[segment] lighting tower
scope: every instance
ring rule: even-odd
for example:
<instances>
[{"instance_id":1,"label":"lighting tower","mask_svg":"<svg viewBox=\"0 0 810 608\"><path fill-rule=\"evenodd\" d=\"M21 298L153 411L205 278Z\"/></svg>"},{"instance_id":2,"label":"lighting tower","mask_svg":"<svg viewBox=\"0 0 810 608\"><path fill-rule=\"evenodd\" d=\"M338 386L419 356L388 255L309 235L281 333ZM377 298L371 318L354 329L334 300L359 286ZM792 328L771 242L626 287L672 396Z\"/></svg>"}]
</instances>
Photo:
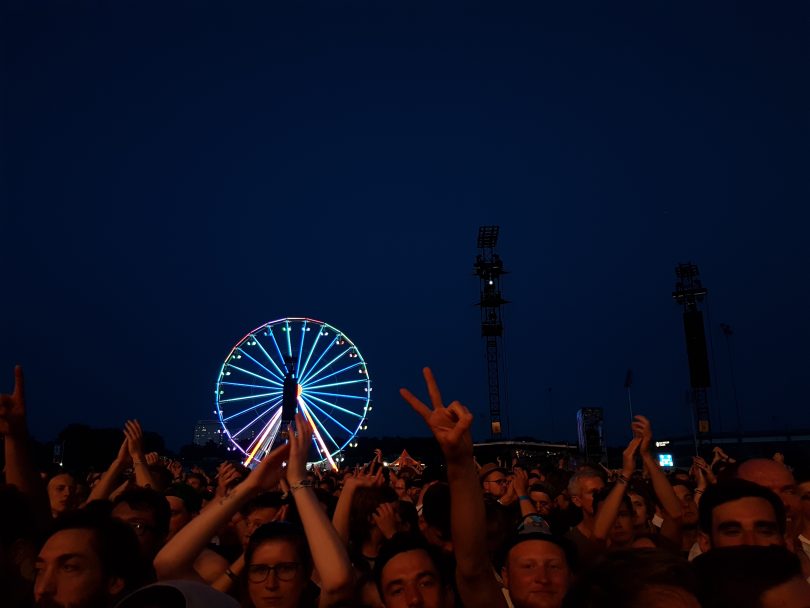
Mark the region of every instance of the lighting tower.
<instances>
[{"instance_id":1,"label":"lighting tower","mask_svg":"<svg viewBox=\"0 0 810 608\"><path fill-rule=\"evenodd\" d=\"M495 250L499 232L499 226L480 226L478 234L477 245L479 250L474 267L474 274L480 278L480 300L478 304L481 310L481 335L485 339L488 380L488 392L492 439L500 439L504 433L508 436L508 416L502 417L501 381L503 362L503 349L501 344L503 335L502 306L508 303L501 295L500 280L501 275L506 274L502 261ZM506 411L506 398L503 402Z\"/></svg>"},{"instance_id":2,"label":"lighting tower","mask_svg":"<svg viewBox=\"0 0 810 608\"><path fill-rule=\"evenodd\" d=\"M700 280L698 267L690 262L676 266L676 285L672 295L676 302L683 307L683 318L690 375L690 400L698 424L697 431L700 438L707 439L711 431L708 398L708 390L710 386L710 376L703 314L698 306L705 298L707 291Z\"/></svg>"}]
</instances>

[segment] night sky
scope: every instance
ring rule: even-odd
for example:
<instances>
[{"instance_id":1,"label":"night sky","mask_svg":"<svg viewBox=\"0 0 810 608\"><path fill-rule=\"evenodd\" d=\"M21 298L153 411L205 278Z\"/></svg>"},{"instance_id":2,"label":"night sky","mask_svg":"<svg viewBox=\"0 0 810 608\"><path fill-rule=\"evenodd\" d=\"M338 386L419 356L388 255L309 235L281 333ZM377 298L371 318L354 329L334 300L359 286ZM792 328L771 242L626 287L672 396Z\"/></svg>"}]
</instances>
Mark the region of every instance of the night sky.
<instances>
[{"instance_id":1,"label":"night sky","mask_svg":"<svg viewBox=\"0 0 810 608\"><path fill-rule=\"evenodd\" d=\"M692 427L683 394L689 383L680 308L671 300L677 262L697 262L710 296L704 308L714 356L714 429L735 429L729 357L719 323L731 324L734 371L745 430L810 427L810 306L808 224L810 145L810 6L806 2L696 3L308 2L260 3L28 2L7 0L2 11L2 124L0 390L10 392L15 362L26 368L32 434L49 441L71 421L109 428L135 416L175 448L191 441L195 420L212 417L216 376L231 347L251 328L284 316L308 316L331 323L356 343L369 365L375 403L367 433L373 436L424 434L421 421L397 395L400 385L424 393L420 368L431 365L447 398L457 398L477 412L476 439L488 434L484 345L479 333L478 280L472 273L479 225L500 225L499 252L510 272L503 281L510 413L513 434L574 441L577 408L604 406L608 444L627 440L624 372L634 369L634 409L650 416L658 435L687 435Z\"/></svg>"}]
</instances>

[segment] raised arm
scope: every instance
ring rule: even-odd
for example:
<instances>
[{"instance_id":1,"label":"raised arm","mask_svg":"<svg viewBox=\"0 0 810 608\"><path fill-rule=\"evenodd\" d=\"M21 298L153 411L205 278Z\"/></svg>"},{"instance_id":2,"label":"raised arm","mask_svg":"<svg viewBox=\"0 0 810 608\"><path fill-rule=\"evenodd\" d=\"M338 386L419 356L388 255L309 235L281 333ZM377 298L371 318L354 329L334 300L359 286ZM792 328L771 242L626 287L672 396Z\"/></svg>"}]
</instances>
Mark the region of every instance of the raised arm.
<instances>
[{"instance_id":1,"label":"raised arm","mask_svg":"<svg viewBox=\"0 0 810 608\"><path fill-rule=\"evenodd\" d=\"M635 457L642 440L641 436L636 436L629 443L623 454L623 467L614 486L599 508L594 522L593 539L600 542L606 542L609 533L617 517L623 498L626 493L629 480L635 469Z\"/></svg>"},{"instance_id":2,"label":"raised arm","mask_svg":"<svg viewBox=\"0 0 810 608\"><path fill-rule=\"evenodd\" d=\"M340 599L350 599L353 593L354 576L352 567L345 545L326 515L317 498L311 485L306 482L306 460L313 433L311 426L299 412L295 417L295 433L290 430L290 456L287 469L287 475L292 495L305 533L321 588L320 606L328 606Z\"/></svg>"},{"instance_id":3,"label":"raised arm","mask_svg":"<svg viewBox=\"0 0 810 608\"><path fill-rule=\"evenodd\" d=\"M512 484L519 504L522 517L536 513L535 505L528 496L529 491L528 484L528 474L522 467L513 467L514 478Z\"/></svg>"},{"instance_id":4,"label":"raised arm","mask_svg":"<svg viewBox=\"0 0 810 608\"><path fill-rule=\"evenodd\" d=\"M673 520L680 520L683 515L681 503L668 480L656 461L651 451L651 447L653 434L650 422L645 416L637 415L631 426L634 432L641 437L640 451L643 463L649 475L655 493L666 514Z\"/></svg>"},{"instance_id":5,"label":"raised arm","mask_svg":"<svg viewBox=\"0 0 810 608\"><path fill-rule=\"evenodd\" d=\"M446 462L451 499L451 530L456 567L456 577L458 589L463 605L467 608L505 608L507 604L495 576L486 547L486 516L483 496L473 455L473 447L470 429L473 417L467 408L457 401L452 402L448 407L444 407L439 389L430 368L424 368L423 373L433 410L406 389L400 389L400 394L423 419L440 445Z\"/></svg>"},{"instance_id":6,"label":"raised arm","mask_svg":"<svg viewBox=\"0 0 810 608\"><path fill-rule=\"evenodd\" d=\"M185 526L163 547L153 561L158 580L177 579L202 580L193 567L194 561L202 550L216 533L245 503L263 490L269 490L277 484L281 476L281 466L289 451L289 443L274 450L266 456L252 473L228 495L213 501Z\"/></svg>"},{"instance_id":7,"label":"raised arm","mask_svg":"<svg viewBox=\"0 0 810 608\"><path fill-rule=\"evenodd\" d=\"M123 472L126 468L130 460L128 442L126 436L120 447L117 455L108 468L102 475L98 482L94 485L85 503L86 504L96 500L110 498L116 487L116 483Z\"/></svg>"},{"instance_id":8,"label":"raised arm","mask_svg":"<svg viewBox=\"0 0 810 608\"><path fill-rule=\"evenodd\" d=\"M151 472L147 464L143 444L143 432L140 423L136 420L128 420L125 424L124 432L127 438L129 454L133 464L136 485L143 487L154 487L154 480Z\"/></svg>"},{"instance_id":9,"label":"raised arm","mask_svg":"<svg viewBox=\"0 0 810 608\"><path fill-rule=\"evenodd\" d=\"M349 542L350 514L353 497L356 490L360 487L369 487L382 484L382 468L373 473L367 474L361 471L357 471L350 477L346 479L342 490L338 498L333 515L332 523L341 541L347 546Z\"/></svg>"},{"instance_id":10,"label":"raised arm","mask_svg":"<svg viewBox=\"0 0 810 608\"><path fill-rule=\"evenodd\" d=\"M0 436L4 436L5 477L6 483L14 486L31 501L31 505L43 521L50 520L50 512L45 488L34 467L30 447L30 438L28 433L24 389L24 377L22 367L18 365L14 370L15 380L13 392L9 394L0 393Z\"/></svg>"}]
</instances>

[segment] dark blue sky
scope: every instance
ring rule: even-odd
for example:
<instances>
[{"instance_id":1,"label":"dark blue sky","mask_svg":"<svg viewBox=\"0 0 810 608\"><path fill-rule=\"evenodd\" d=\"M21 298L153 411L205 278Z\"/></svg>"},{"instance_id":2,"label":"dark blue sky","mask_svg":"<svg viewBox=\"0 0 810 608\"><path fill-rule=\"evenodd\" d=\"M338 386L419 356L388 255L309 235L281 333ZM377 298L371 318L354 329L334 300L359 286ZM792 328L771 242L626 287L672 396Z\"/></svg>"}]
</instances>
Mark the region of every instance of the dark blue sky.
<instances>
[{"instance_id":1,"label":"dark blue sky","mask_svg":"<svg viewBox=\"0 0 810 608\"><path fill-rule=\"evenodd\" d=\"M504 281L511 428L539 437L551 437L547 388L552 387L554 436L573 441L578 407L604 406L609 444L626 438L624 373L633 367L635 410L649 414L660 434L686 434L691 427L683 396L688 380L680 311L670 298L677 262L695 261L710 292L708 311L716 362L715 428L734 429L727 354L718 324L731 323L737 382L745 429L810 427L808 240L810 140L810 10L806 3L562 3L297 2L293 3L83 3L6 2L3 9L2 238L3 279L0 352L1 388L9 391L15 361L27 368L32 432L49 440L70 421L114 427L135 416L175 447L190 440L195 420L212 415L215 377L232 344L260 323L286 316L313 316L346 331L368 361L376 404L367 431L373 435L422 434L421 423L397 395L401 385L421 390L420 368L431 364L447 397L458 397L479 414L478 438L485 438L486 377L472 269L478 225L501 225L500 252L510 272Z\"/></svg>"}]
</instances>

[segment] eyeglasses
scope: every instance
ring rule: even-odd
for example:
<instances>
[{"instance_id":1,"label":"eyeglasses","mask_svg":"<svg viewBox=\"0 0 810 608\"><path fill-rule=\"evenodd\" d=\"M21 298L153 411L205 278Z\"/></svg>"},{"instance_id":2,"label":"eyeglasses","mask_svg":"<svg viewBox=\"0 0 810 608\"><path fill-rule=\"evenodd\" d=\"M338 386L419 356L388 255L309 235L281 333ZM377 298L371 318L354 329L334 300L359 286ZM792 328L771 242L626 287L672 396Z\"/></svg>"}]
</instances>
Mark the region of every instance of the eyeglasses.
<instances>
[{"instance_id":1,"label":"eyeglasses","mask_svg":"<svg viewBox=\"0 0 810 608\"><path fill-rule=\"evenodd\" d=\"M282 581L289 581L293 579L298 571L300 565L296 562L281 562L275 565L259 564L250 565L247 570L248 574L248 580L253 583L260 583L265 581L271 571L274 571L278 579Z\"/></svg>"},{"instance_id":2,"label":"eyeglasses","mask_svg":"<svg viewBox=\"0 0 810 608\"><path fill-rule=\"evenodd\" d=\"M494 483L499 485L504 486L508 485L509 481L508 479L504 478L503 479L493 480L486 480L485 483Z\"/></svg>"}]
</instances>

